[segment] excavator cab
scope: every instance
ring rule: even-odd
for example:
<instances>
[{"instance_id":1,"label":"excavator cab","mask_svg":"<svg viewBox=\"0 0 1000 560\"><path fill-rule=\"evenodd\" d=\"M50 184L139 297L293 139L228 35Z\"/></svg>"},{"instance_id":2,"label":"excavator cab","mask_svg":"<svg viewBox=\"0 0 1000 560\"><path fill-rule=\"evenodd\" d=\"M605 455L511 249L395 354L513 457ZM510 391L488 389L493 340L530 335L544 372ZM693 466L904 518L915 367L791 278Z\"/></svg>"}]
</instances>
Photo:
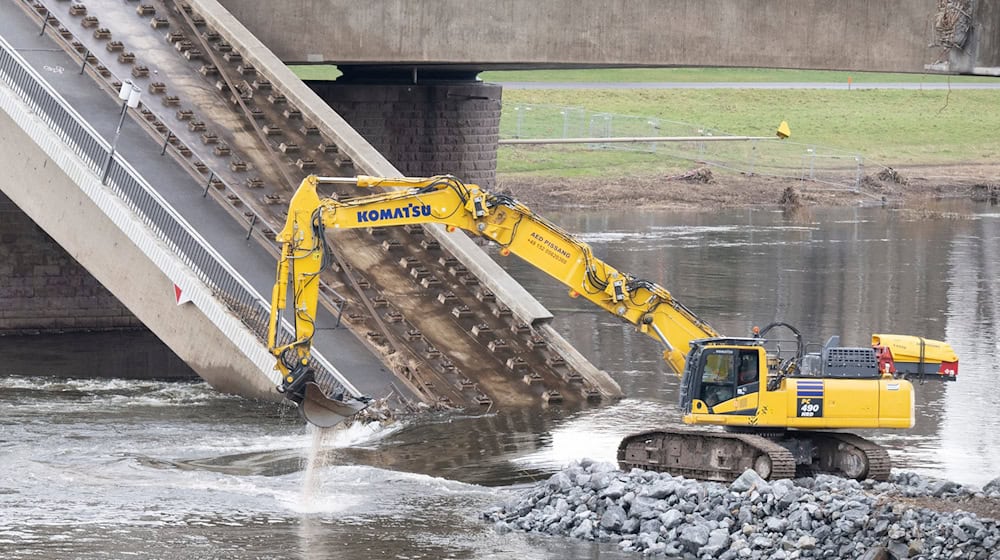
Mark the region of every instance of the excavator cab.
<instances>
[{"instance_id":1,"label":"excavator cab","mask_svg":"<svg viewBox=\"0 0 1000 560\"><path fill-rule=\"evenodd\" d=\"M682 382L681 405L685 413L700 414L723 414L752 415L756 413L761 378L766 379L767 373L762 367L766 367L767 357L759 339L714 338L694 341L688 356Z\"/></svg>"}]
</instances>

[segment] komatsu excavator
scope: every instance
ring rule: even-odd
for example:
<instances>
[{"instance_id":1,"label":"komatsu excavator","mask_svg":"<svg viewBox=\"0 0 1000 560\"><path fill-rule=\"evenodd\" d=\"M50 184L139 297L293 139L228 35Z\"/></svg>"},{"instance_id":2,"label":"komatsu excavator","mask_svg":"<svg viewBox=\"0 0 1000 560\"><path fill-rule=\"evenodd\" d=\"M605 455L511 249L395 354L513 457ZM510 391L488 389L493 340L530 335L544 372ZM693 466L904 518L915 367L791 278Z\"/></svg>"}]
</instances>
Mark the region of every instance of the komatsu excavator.
<instances>
[{"instance_id":1,"label":"komatsu excavator","mask_svg":"<svg viewBox=\"0 0 1000 560\"><path fill-rule=\"evenodd\" d=\"M514 254L568 286L570 297L583 297L659 342L668 367L681 375L682 422L692 425L723 426L724 430L659 429L626 437L617 449L621 469L637 467L707 480L730 481L751 467L768 480L822 471L855 479L886 480L891 465L886 450L862 437L838 430L910 428L914 425L914 394L908 375L954 380L958 372L958 358L947 343L911 336L874 334L871 347L841 347L835 336L819 352L807 353L801 335L793 326L777 322L746 337L723 337L659 285L618 270L595 256L589 246L508 196L489 193L451 177L385 179L372 177L332 178L308 176L291 199L285 227L276 238L283 244L273 298L269 344L283 378L280 390L297 403L308 421L329 425L352 413L355 403L325 396L314 382L308 362L318 295L318 275L327 259L326 230L440 223L449 231L460 229L496 242L502 255ZM363 187L389 187L397 190L341 201L319 197L316 186L326 183L348 183ZM289 283L294 291L295 341L284 345L276 344L277 315L285 308ZM772 350L767 337L775 328L789 329L796 340L794 352Z\"/></svg>"}]
</instances>

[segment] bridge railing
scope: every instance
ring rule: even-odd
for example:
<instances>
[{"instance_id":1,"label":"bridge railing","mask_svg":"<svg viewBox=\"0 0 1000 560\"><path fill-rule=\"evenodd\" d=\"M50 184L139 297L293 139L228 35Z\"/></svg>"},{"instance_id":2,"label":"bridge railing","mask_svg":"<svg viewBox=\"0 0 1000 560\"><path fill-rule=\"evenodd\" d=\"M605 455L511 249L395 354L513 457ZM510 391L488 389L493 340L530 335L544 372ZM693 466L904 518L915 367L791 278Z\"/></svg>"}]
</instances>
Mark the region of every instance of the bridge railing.
<instances>
[{"instance_id":1,"label":"bridge railing","mask_svg":"<svg viewBox=\"0 0 1000 560\"><path fill-rule=\"evenodd\" d=\"M546 149L563 151L584 150L614 150L649 154L649 161L660 161L664 158L671 158L743 173L818 182L838 187L857 188L864 177L864 160L861 154L786 140L759 138L737 141L634 142L630 143L593 142L571 146L563 145ZM540 104L514 104L503 108L500 129L501 139L535 139L653 137L724 137L732 134L695 124L658 118L591 111L582 108Z\"/></svg>"},{"instance_id":2,"label":"bridge railing","mask_svg":"<svg viewBox=\"0 0 1000 560\"><path fill-rule=\"evenodd\" d=\"M162 241L263 344L267 335L271 305L168 204L142 176L116 153L110 164L106 185L133 213L140 221ZM46 124L53 133L99 177L103 173L111 146L0 36L0 78L35 115ZM313 365L319 381L331 392L347 392L356 396L360 394L334 367L318 353L314 353ZM282 345L293 340L291 329L286 321L280 334Z\"/></svg>"}]
</instances>

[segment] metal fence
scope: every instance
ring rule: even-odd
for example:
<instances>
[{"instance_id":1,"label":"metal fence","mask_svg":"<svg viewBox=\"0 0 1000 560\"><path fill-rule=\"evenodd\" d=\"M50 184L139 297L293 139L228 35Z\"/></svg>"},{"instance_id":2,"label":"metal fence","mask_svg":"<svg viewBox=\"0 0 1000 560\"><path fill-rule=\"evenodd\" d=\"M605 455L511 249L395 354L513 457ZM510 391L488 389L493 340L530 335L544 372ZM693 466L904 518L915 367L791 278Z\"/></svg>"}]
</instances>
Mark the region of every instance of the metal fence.
<instances>
[{"instance_id":1,"label":"metal fence","mask_svg":"<svg viewBox=\"0 0 1000 560\"><path fill-rule=\"evenodd\" d=\"M620 150L635 151L751 174L815 181L841 187L858 188L864 176L864 161L861 154L775 138L731 141L695 141L673 142L594 143L544 148L556 150ZM539 104L514 104L503 108L499 133L502 139L540 139L642 137L686 137L723 138L732 134L695 124L661 119L591 111L582 108Z\"/></svg>"},{"instance_id":2,"label":"metal fence","mask_svg":"<svg viewBox=\"0 0 1000 560\"><path fill-rule=\"evenodd\" d=\"M136 171L116 154L107 177L107 186L213 293L230 310L262 341L266 340L271 306L178 214L156 192ZM107 160L110 146L53 90L43 81L4 39L0 37L0 77L51 131L99 177ZM330 392L344 392L346 383L325 360L317 359L311 364L316 369L318 379ZM286 326L279 335L283 345L293 340L292 331Z\"/></svg>"}]
</instances>

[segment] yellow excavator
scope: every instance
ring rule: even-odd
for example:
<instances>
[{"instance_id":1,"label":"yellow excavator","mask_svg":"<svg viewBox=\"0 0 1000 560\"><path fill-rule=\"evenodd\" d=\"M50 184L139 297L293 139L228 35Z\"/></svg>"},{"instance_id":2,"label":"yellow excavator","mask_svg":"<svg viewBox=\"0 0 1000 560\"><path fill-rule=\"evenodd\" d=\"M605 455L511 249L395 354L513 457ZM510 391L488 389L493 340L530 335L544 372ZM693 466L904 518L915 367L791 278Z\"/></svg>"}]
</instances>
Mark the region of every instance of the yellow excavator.
<instances>
[{"instance_id":1,"label":"yellow excavator","mask_svg":"<svg viewBox=\"0 0 1000 560\"><path fill-rule=\"evenodd\" d=\"M389 179L363 176L346 178L306 176L290 201L287 222L276 238L283 245L273 295L269 345L284 380L278 389L298 404L306 420L321 425L333 425L359 408L358 402L324 394L315 383L308 363L318 300L318 276L327 258L326 230L440 223L449 231L461 229L499 244L501 255L514 254L568 286L570 297L584 297L662 344L665 363L681 376L681 405L685 424L725 427L722 431L663 428L626 437L618 448L618 462L622 469L637 467L707 480L730 481L751 467L768 480L821 472L857 479L886 480L891 465L885 449L857 435L836 430L911 428L914 423L914 389L907 377L916 376L956 380L959 360L947 343L913 336L874 334L871 347L842 347L834 336L818 352L808 352L799 331L786 323L774 323L745 337L723 337L660 285L618 270L595 256L589 246L507 195L493 194L449 176ZM341 201L318 196L317 186L327 182L396 190ZM287 305L289 286L293 291L295 341L282 345L277 343L278 316ZM796 340L792 351L771 348L768 337L776 328L790 331Z\"/></svg>"}]
</instances>

